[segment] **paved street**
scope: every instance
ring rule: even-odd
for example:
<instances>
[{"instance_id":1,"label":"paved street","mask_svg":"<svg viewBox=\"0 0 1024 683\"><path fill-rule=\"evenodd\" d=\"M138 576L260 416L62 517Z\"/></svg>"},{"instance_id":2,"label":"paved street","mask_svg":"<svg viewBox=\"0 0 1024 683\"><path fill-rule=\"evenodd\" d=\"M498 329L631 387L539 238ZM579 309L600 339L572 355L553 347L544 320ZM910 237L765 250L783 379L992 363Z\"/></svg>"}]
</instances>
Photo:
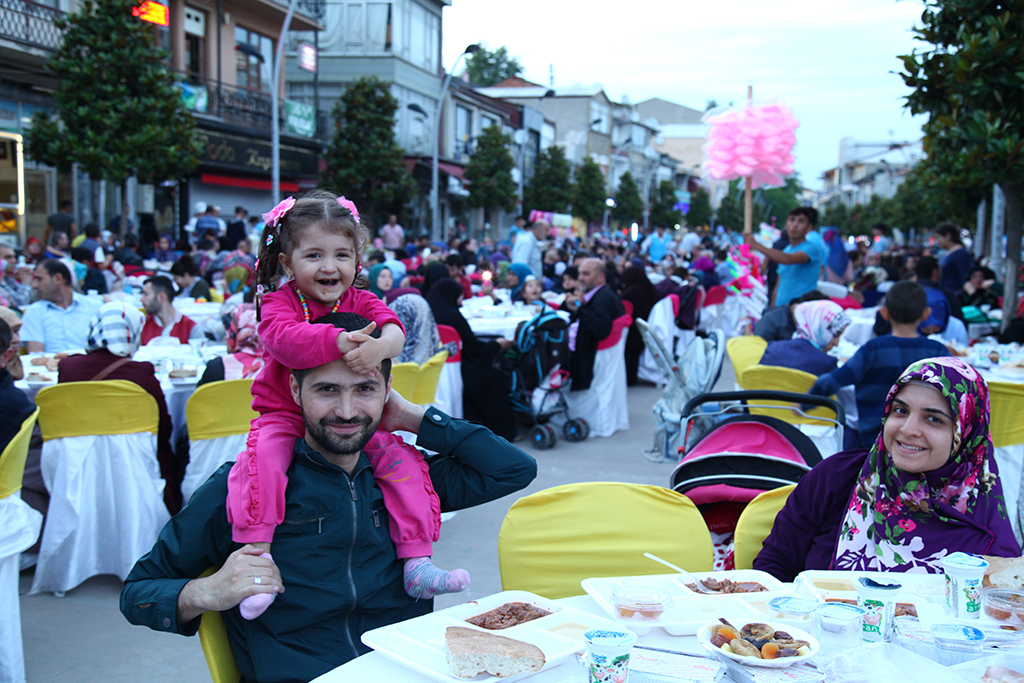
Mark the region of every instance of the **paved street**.
<instances>
[{"instance_id":1,"label":"paved street","mask_svg":"<svg viewBox=\"0 0 1024 683\"><path fill-rule=\"evenodd\" d=\"M129 625L117 610L121 583L115 577L96 577L61 598L48 595L26 596L33 575L29 570L21 576L21 603L28 683L161 683L202 682L210 680L198 638L183 638ZM539 463L538 477L522 496L550 487L580 481L616 481L666 485L673 465L650 463L639 452L652 444L652 422L650 408L661 395L661 389L646 387L629 388L630 430L605 439L595 438L576 444L560 441L554 450L531 451ZM443 568L464 567L472 576L471 598L501 591L497 557L497 540L500 524L516 497L512 496L461 513L444 525L435 552L435 563ZM469 600L464 593L435 600L438 609ZM734 386L730 364L726 361L719 387Z\"/></svg>"}]
</instances>

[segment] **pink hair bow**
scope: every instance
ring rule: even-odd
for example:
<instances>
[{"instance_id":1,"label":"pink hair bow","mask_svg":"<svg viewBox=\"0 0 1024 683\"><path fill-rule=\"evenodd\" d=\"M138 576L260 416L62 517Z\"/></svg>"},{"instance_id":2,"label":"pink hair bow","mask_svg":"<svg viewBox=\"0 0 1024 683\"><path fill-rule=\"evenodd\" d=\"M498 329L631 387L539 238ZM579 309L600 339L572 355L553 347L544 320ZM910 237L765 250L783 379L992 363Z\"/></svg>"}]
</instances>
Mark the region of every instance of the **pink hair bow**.
<instances>
[{"instance_id":1,"label":"pink hair bow","mask_svg":"<svg viewBox=\"0 0 1024 683\"><path fill-rule=\"evenodd\" d=\"M295 197L289 196L283 200L270 211L261 215L265 224L279 230L280 222L292 208L296 202Z\"/></svg>"},{"instance_id":2,"label":"pink hair bow","mask_svg":"<svg viewBox=\"0 0 1024 683\"><path fill-rule=\"evenodd\" d=\"M360 215L357 209L355 203L343 196L339 196L337 200L339 205L343 207L348 209L352 214L356 222L359 223L360 221Z\"/></svg>"}]
</instances>

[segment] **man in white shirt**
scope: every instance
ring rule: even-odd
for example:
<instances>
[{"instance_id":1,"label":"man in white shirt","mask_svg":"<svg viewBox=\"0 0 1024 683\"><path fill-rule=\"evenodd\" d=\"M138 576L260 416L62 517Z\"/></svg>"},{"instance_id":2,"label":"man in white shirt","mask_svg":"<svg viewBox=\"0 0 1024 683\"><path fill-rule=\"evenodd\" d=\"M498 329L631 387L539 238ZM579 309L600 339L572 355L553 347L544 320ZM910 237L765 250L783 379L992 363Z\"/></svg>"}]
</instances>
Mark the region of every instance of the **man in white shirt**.
<instances>
[{"instance_id":1,"label":"man in white shirt","mask_svg":"<svg viewBox=\"0 0 1024 683\"><path fill-rule=\"evenodd\" d=\"M44 352L51 353L84 349L87 340L90 323L102 304L101 299L93 299L74 292L70 285L71 276L66 264L54 259L48 259L39 263L35 269L32 287L39 299L26 309L21 330L21 339L29 352Z\"/></svg>"},{"instance_id":2,"label":"man in white shirt","mask_svg":"<svg viewBox=\"0 0 1024 683\"><path fill-rule=\"evenodd\" d=\"M380 228L379 233L384 245L384 248L392 251L404 247L404 230L401 225L397 224L397 216L394 214L390 214L388 223Z\"/></svg>"},{"instance_id":3,"label":"man in white shirt","mask_svg":"<svg viewBox=\"0 0 1024 683\"><path fill-rule=\"evenodd\" d=\"M512 248L511 263L521 263L527 265L537 279L543 282L543 269L541 240L550 236L551 226L546 220L540 219L530 225L518 235Z\"/></svg>"},{"instance_id":4,"label":"man in white shirt","mask_svg":"<svg viewBox=\"0 0 1024 683\"><path fill-rule=\"evenodd\" d=\"M692 256L693 252L701 245L701 236L695 231L688 232L682 239L680 246L680 252L689 256Z\"/></svg>"}]
</instances>

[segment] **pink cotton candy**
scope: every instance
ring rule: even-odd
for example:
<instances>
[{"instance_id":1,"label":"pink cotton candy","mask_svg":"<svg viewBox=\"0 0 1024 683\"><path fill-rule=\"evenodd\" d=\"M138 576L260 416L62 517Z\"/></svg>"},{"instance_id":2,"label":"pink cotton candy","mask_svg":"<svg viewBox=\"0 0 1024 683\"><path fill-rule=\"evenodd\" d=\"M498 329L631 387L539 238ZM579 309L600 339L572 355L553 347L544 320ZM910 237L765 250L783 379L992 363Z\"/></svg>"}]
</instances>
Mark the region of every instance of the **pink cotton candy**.
<instances>
[{"instance_id":1,"label":"pink cotton candy","mask_svg":"<svg viewBox=\"0 0 1024 683\"><path fill-rule=\"evenodd\" d=\"M744 177L751 178L752 187L784 185L784 178L794 172L792 151L796 141L794 132L799 124L788 108L780 103L754 105L750 101L743 109L718 110L705 116L704 122L711 125L704 148L704 169L708 177L717 180L731 180Z\"/></svg>"}]
</instances>

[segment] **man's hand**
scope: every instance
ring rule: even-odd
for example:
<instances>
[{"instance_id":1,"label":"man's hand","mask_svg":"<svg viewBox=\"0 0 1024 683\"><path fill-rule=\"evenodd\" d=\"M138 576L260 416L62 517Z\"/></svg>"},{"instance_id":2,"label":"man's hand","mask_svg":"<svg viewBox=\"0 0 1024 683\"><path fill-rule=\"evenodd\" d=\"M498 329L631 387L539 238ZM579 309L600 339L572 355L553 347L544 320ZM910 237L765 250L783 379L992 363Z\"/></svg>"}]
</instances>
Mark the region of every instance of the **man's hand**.
<instances>
[{"instance_id":1,"label":"man's hand","mask_svg":"<svg viewBox=\"0 0 1024 683\"><path fill-rule=\"evenodd\" d=\"M244 598L261 593L283 593L285 589L278 568L271 560L260 557L264 550L252 545L246 545L230 555L221 568L211 576L192 580L179 593L177 607L179 624L187 623L207 611L225 611L238 605ZM260 583L255 583L256 576L260 578Z\"/></svg>"},{"instance_id":2,"label":"man's hand","mask_svg":"<svg viewBox=\"0 0 1024 683\"><path fill-rule=\"evenodd\" d=\"M358 348L362 342L354 340L354 335L359 335L358 339L373 339L369 336L376 327L376 323L371 321L365 328L352 332L348 332L339 329L336 340L339 351L343 356L349 352Z\"/></svg>"},{"instance_id":3,"label":"man's hand","mask_svg":"<svg viewBox=\"0 0 1024 683\"><path fill-rule=\"evenodd\" d=\"M417 433L426 411L425 407L414 404L404 398L392 388L387 402L384 407L380 424L380 429L390 432L399 430Z\"/></svg>"},{"instance_id":4,"label":"man's hand","mask_svg":"<svg viewBox=\"0 0 1024 683\"><path fill-rule=\"evenodd\" d=\"M744 232L743 235L744 243L750 247L756 249L761 246L755 239L752 232Z\"/></svg>"},{"instance_id":5,"label":"man's hand","mask_svg":"<svg viewBox=\"0 0 1024 683\"><path fill-rule=\"evenodd\" d=\"M26 266L17 269L15 273L15 277L21 284L28 284L32 282L34 269Z\"/></svg>"}]
</instances>

